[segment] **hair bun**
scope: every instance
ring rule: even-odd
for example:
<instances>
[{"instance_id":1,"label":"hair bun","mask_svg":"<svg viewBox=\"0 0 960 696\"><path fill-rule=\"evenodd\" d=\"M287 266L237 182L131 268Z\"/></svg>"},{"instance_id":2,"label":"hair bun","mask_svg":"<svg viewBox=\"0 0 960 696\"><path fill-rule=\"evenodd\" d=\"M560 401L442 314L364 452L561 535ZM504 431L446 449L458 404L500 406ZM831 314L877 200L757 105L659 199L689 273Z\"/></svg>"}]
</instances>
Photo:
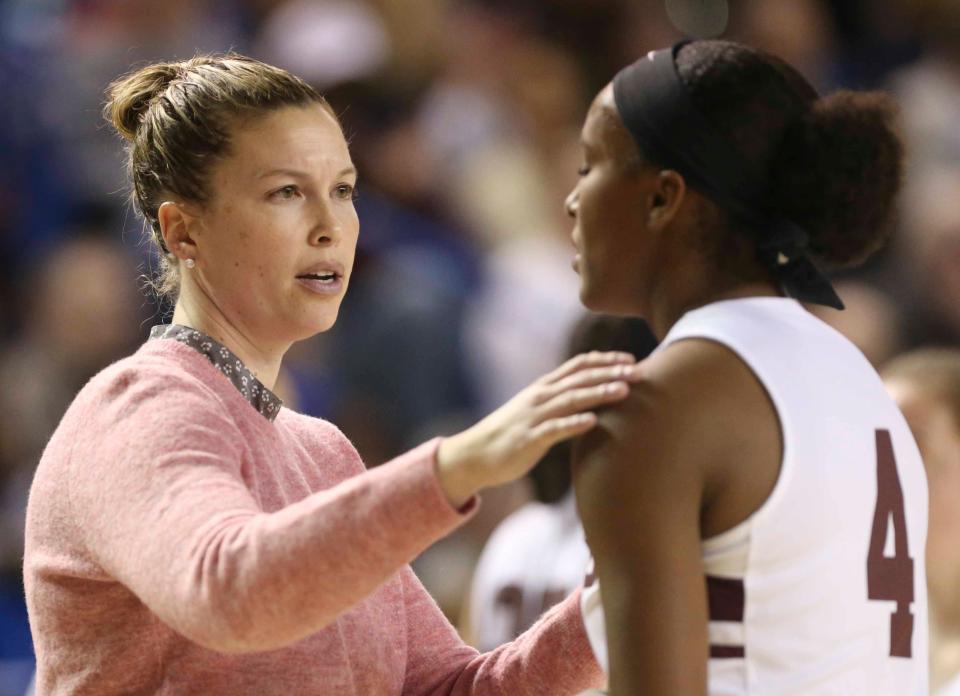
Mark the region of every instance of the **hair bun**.
<instances>
[{"instance_id":1,"label":"hair bun","mask_svg":"<svg viewBox=\"0 0 960 696\"><path fill-rule=\"evenodd\" d=\"M157 63L140 69L118 79L111 83L107 90L108 101L104 109L104 117L112 124L119 134L127 140L132 141L140 124L142 116L154 98L165 90L172 80L180 74L180 66L176 63Z\"/></svg>"},{"instance_id":2,"label":"hair bun","mask_svg":"<svg viewBox=\"0 0 960 696\"><path fill-rule=\"evenodd\" d=\"M811 250L815 258L831 268L855 267L883 245L889 231L895 199L903 178L903 147L895 126L897 107L891 97L881 92L840 91L818 99L804 118L789 129L772 167L771 201L775 209L803 226L811 236Z\"/></svg>"}]
</instances>

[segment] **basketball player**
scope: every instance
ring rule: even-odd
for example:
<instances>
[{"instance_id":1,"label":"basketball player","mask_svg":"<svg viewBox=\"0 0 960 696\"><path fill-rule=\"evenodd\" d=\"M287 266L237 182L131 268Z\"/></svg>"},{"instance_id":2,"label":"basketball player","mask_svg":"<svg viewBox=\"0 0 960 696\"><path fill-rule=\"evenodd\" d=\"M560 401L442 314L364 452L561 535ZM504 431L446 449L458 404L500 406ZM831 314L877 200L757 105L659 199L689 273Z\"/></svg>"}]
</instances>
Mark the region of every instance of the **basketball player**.
<instances>
[{"instance_id":1,"label":"basketball player","mask_svg":"<svg viewBox=\"0 0 960 696\"><path fill-rule=\"evenodd\" d=\"M662 343L644 365L645 380L574 447L575 489L598 580L582 597L589 634L615 696L663 696L763 694L815 696L834 694L917 696L927 693L927 617L924 564L928 495L922 462L910 429L870 364L848 341L806 311L800 302L843 306L819 268L855 266L881 245L901 176L902 147L892 127L893 105L881 94L843 92L821 97L794 69L773 57L731 42L701 41L653 52L620 72L595 98L582 131L584 168L569 201L582 302L590 309L645 317Z\"/></svg>"},{"instance_id":2,"label":"basketball player","mask_svg":"<svg viewBox=\"0 0 960 696\"><path fill-rule=\"evenodd\" d=\"M926 562L930 608L930 656L932 693L938 696L960 696L960 350L953 348L923 348L901 355L882 368L885 384L904 414L917 440L927 472L930 494L930 515Z\"/></svg>"}]
</instances>

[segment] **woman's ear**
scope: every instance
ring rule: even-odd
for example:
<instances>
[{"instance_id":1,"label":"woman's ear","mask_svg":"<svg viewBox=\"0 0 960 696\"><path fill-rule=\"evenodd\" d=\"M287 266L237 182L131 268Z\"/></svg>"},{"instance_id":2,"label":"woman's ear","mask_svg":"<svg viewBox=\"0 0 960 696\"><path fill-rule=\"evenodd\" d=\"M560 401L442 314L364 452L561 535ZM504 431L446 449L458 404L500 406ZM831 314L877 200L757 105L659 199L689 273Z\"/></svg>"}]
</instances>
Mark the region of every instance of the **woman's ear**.
<instances>
[{"instance_id":1,"label":"woman's ear","mask_svg":"<svg viewBox=\"0 0 960 696\"><path fill-rule=\"evenodd\" d=\"M183 204L172 201L165 201L158 207L157 217L164 243L169 252L178 257L182 261L188 258L195 259L197 254L196 244L191 233L196 227L196 217L189 212Z\"/></svg>"},{"instance_id":2,"label":"woman's ear","mask_svg":"<svg viewBox=\"0 0 960 696\"><path fill-rule=\"evenodd\" d=\"M653 189L650 193L650 206L647 213L647 228L656 231L660 231L668 227L675 218L686 196L686 184L684 178L677 172L673 170L661 170L656 174L653 184Z\"/></svg>"}]
</instances>

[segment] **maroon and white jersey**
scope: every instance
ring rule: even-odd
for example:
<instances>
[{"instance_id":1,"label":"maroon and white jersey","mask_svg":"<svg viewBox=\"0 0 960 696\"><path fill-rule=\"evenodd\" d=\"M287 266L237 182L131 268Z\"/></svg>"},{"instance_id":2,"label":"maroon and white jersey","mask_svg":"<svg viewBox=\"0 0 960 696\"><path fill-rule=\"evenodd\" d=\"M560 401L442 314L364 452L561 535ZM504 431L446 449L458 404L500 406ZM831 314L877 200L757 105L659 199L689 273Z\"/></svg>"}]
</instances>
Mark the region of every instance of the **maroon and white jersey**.
<instances>
[{"instance_id":1,"label":"maroon and white jersey","mask_svg":"<svg viewBox=\"0 0 960 696\"><path fill-rule=\"evenodd\" d=\"M783 458L777 483L766 502L742 524L701 543L709 610L708 692L712 696L775 694L779 696L926 696L928 690L927 603L924 566L927 525L927 487L922 460L908 426L871 365L850 342L791 299L753 298L716 302L688 313L672 328L658 350L685 338L713 339L733 351L748 365L767 391L779 417L783 440ZM599 660L607 668L606 640L598 583L583 594L582 604L587 631Z\"/></svg>"},{"instance_id":2,"label":"maroon and white jersey","mask_svg":"<svg viewBox=\"0 0 960 696\"><path fill-rule=\"evenodd\" d=\"M529 503L505 519L492 534L481 555L474 576L470 599L470 624L477 647L482 651L488 651L512 640L529 627L549 608L563 599L583 583L585 565L590 558L572 491L557 504Z\"/></svg>"}]
</instances>

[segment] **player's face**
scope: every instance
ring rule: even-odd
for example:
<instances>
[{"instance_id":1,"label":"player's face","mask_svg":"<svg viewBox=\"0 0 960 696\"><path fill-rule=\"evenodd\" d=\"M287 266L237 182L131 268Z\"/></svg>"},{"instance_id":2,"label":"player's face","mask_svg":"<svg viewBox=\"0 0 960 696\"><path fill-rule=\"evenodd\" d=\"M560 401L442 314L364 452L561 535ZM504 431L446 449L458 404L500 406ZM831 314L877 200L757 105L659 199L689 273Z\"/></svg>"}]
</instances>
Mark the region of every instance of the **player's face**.
<instances>
[{"instance_id":1,"label":"player's face","mask_svg":"<svg viewBox=\"0 0 960 696\"><path fill-rule=\"evenodd\" d=\"M356 172L339 125L321 106L312 105L304 107L287 107L243 123L232 131L230 153L212 167L209 186L212 195L197 219L202 231L197 237L196 284L225 318L251 335L274 341L293 342L326 330L334 324L351 273L359 227L353 200Z\"/></svg>"},{"instance_id":2,"label":"player's face","mask_svg":"<svg viewBox=\"0 0 960 696\"><path fill-rule=\"evenodd\" d=\"M650 258L649 237L645 232L642 202L645 194L645 173L629 163L636 152L633 142L619 118L613 101L612 88L608 85L596 98L591 106L581 132L582 162L578 183L567 198L566 207L574 222L572 240L577 252L572 266L580 276L580 297L583 304L593 311L644 316L643 302Z\"/></svg>"},{"instance_id":3,"label":"player's face","mask_svg":"<svg viewBox=\"0 0 960 696\"><path fill-rule=\"evenodd\" d=\"M960 473L960 431L948 405L940 398L904 379L887 379L886 385L908 422L920 449L927 475L930 500L927 554L927 569L931 598L952 597L960 585L960 549L956 541L960 536Z\"/></svg>"}]
</instances>

